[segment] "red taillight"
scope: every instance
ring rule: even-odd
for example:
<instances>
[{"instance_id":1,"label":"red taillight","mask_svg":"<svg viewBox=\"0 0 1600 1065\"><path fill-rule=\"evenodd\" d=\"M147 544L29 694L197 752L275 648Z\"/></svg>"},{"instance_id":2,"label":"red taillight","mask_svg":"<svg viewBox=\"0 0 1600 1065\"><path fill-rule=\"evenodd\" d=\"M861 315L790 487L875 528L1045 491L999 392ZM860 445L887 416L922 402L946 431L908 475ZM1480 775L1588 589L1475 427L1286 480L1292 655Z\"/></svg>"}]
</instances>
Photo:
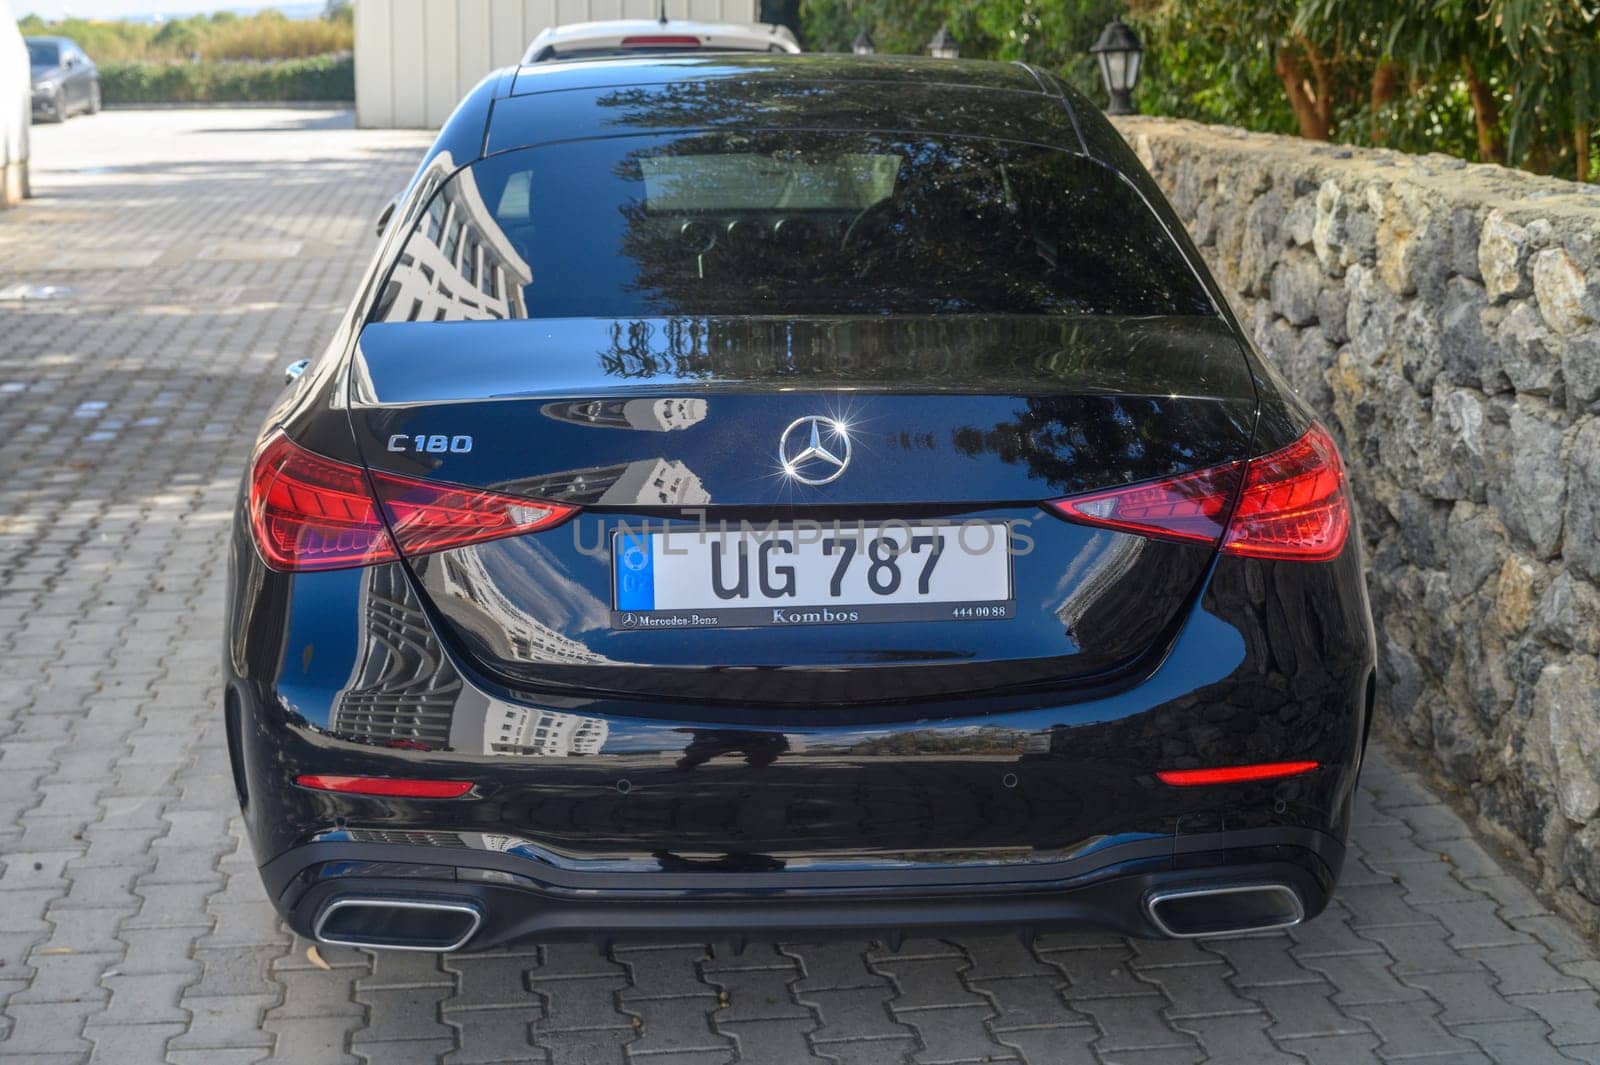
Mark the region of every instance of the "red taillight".
<instances>
[{"instance_id":1,"label":"red taillight","mask_svg":"<svg viewBox=\"0 0 1600 1065\"><path fill-rule=\"evenodd\" d=\"M700 47L702 43L699 37L688 35L638 35L621 38L621 47L627 48L648 47L674 47L695 48Z\"/></svg>"},{"instance_id":2,"label":"red taillight","mask_svg":"<svg viewBox=\"0 0 1600 1065\"><path fill-rule=\"evenodd\" d=\"M258 548L269 567L285 571L321 570L374 564L397 559L397 553L369 487L364 471L355 466L327 459L297 446L279 431L263 446L253 466L250 490L250 518Z\"/></svg>"},{"instance_id":3,"label":"red taillight","mask_svg":"<svg viewBox=\"0 0 1600 1065\"><path fill-rule=\"evenodd\" d=\"M426 482L373 471L372 479L402 554L413 556L506 536L536 531L554 526L576 513L577 508L521 498L478 489Z\"/></svg>"},{"instance_id":4,"label":"red taillight","mask_svg":"<svg viewBox=\"0 0 1600 1065\"><path fill-rule=\"evenodd\" d=\"M375 471L320 456L296 445L279 431L263 446L253 466L250 490L250 517L256 543L269 567L284 571L322 570L371 565L486 540L549 528L575 513L577 509L472 488L428 482Z\"/></svg>"},{"instance_id":5,"label":"red taillight","mask_svg":"<svg viewBox=\"0 0 1600 1065\"><path fill-rule=\"evenodd\" d=\"M1332 559L1342 551L1349 529L1349 508L1344 486L1344 471L1334 442L1322 427L1315 423L1293 444L1257 458L1162 480L1048 502L1047 506L1068 520L1160 539L1219 545L1222 553L1249 557L1318 561Z\"/></svg>"},{"instance_id":6,"label":"red taillight","mask_svg":"<svg viewBox=\"0 0 1600 1065\"><path fill-rule=\"evenodd\" d=\"M474 785L469 781L433 780L312 774L304 774L296 777L295 783L302 787L345 794L391 797L426 798L457 798L466 794Z\"/></svg>"},{"instance_id":7,"label":"red taillight","mask_svg":"<svg viewBox=\"0 0 1600 1065\"><path fill-rule=\"evenodd\" d=\"M1320 424L1313 423L1306 433L1286 447L1249 461L1246 481L1221 548L1224 553L1251 557L1319 561L1335 558L1344 547L1350 524L1344 469L1334 441Z\"/></svg>"},{"instance_id":8,"label":"red taillight","mask_svg":"<svg viewBox=\"0 0 1600 1065\"><path fill-rule=\"evenodd\" d=\"M1047 505L1069 520L1161 539L1216 544L1225 530L1228 511L1238 487L1241 463L1199 471L1164 480L1053 501Z\"/></svg>"},{"instance_id":9,"label":"red taillight","mask_svg":"<svg viewBox=\"0 0 1600 1065\"><path fill-rule=\"evenodd\" d=\"M1185 770L1158 771L1156 775L1164 784L1181 787L1241 783L1277 779L1303 774L1319 768L1319 763L1315 761L1292 761L1286 762Z\"/></svg>"}]
</instances>

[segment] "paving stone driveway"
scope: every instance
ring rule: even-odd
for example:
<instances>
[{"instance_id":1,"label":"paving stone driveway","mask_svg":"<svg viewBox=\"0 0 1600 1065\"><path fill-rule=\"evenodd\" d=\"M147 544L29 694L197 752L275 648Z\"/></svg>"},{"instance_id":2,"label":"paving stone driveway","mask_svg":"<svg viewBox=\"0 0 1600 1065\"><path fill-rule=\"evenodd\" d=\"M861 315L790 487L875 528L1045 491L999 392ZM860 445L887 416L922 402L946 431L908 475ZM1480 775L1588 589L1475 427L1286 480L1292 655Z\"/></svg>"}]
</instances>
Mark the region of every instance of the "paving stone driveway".
<instances>
[{"instance_id":1,"label":"paving stone driveway","mask_svg":"<svg viewBox=\"0 0 1600 1065\"><path fill-rule=\"evenodd\" d=\"M113 112L35 131L37 200L0 218L0 1059L111 1063L378 1062L838 1062L1346 1062L1417 1058L1435 1062L1600 1062L1600 959L1493 859L1446 808L1378 749L1365 772L1355 849L1336 903L1320 920L1283 934L1194 942L1140 942L1090 933L1041 937L921 939L892 952L874 942L756 943L737 956L696 943L610 948L564 945L450 958L324 950L322 967L274 920L241 837L223 747L217 667L225 529L247 441L291 360L319 350L373 246L371 223L425 144L417 134L350 131L348 115L305 111Z\"/></svg>"}]
</instances>

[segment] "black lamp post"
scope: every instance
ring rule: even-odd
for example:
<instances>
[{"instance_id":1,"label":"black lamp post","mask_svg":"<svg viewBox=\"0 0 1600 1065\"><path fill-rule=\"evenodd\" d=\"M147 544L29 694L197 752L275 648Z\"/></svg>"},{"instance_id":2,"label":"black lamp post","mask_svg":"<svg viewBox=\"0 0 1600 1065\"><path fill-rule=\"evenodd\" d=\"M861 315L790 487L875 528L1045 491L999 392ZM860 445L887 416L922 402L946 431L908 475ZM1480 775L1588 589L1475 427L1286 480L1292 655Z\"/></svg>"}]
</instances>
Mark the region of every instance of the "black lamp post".
<instances>
[{"instance_id":1,"label":"black lamp post","mask_svg":"<svg viewBox=\"0 0 1600 1065\"><path fill-rule=\"evenodd\" d=\"M1136 35L1120 18L1115 18L1104 30L1090 51L1097 59L1110 102L1106 113L1114 115L1138 114L1132 100L1132 92L1139 76L1142 47Z\"/></svg>"},{"instance_id":2,"label":"black lamp post","mask_svg":"<svg viewBox=\"0 0 1600 1065\"><path fill-rule=\"evenodd\" d=\"M852 50L855 55L870 55L875 53L875 45L864 27L858 33L852 45Z\"/></svg>"},{"instance_id":3,"label":"black lamp post","mask_svg":"<svg viewBox=\"0 0 1600 1065\"><path fill-rule=\"evenodd\" d=\"M927 48L930 55L936 58L947 59L954 59L959 57L960 53L958 43L950 33L947 24L941 26L928 44Z\"/></svg>"}]
</instances>

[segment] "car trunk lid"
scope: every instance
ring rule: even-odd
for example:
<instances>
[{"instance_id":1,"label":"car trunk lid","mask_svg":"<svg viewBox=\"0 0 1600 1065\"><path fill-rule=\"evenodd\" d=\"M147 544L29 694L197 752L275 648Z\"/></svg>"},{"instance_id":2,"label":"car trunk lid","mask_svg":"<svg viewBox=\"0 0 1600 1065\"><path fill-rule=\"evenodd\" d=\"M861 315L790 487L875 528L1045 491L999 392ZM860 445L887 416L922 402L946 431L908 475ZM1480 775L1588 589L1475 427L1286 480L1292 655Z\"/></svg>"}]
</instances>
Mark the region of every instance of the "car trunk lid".
<instances>
[{"instance_id":1,"label":"car trunk lid","mask_svg":"<svg viewBox=\"0 0 1600 1065\"><path fill-rule=\"evenodd\" d=\"M364 458L373 469L581 506L567 527L409 558L422 595L472 666L519 686L674 704L829 707L1101 684L1160 651L1208 568L1213 550L1070 524L1038 509L1044 500L1236 462L1247 454L1256 394L1235 336L1220 318L950 317L584 320L368 325L352 377L352 419ZM978 590L960 602L1004 604L1003 612L962 614L960 603L838 619L818 601L799 603L791 625L759 609L701 625L671 610L637 613L618 584L630 536L672 534L695 550L735 552L726 542L702 548L706 536L841 522L867 530L863 551L885 523L995 531L1012 549L968 581ZM844 469L822 484L792 467L814 424L846 428L850 447Z\"/></svg>"}]
</instances>

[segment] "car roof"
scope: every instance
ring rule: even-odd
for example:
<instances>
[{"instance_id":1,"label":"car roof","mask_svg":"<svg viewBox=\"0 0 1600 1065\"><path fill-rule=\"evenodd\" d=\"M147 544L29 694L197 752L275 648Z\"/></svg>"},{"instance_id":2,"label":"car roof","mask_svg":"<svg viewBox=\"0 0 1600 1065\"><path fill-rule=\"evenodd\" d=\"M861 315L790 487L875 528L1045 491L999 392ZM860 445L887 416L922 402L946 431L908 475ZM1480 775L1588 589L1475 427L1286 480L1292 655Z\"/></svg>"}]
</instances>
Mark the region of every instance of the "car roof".
<instances>
[{"instance_id":1,"label":"car roof","mask_svg":"<svg viewBox=\"0 0 1600 1065\"><path fill-rule=\"evenodd\" d=\"M989 136L1051 144L1083 150L1072 108L1060 87L1023 64L891 56L696 53L525 65L503 75L483 143L484 154L559 140L716 127L896 130Z\"/></svg>"},{"instance_id":2,"label":"car roof","mask_svg":"<svg viewBox=\"0 0 1600 1065\"><path fill-rule=\"evenodd\" d=\"M624 39L632 37L673 36L697 37L702 39L701 50L732 50L798 52L799 47L792 33L785 27L774 24L743 24L691 20L623 19L573 23L543 29L531 42L521 62L526 65L536 62L550 50L572 52L620 48Z\"/></svg>"}]
</instances>

